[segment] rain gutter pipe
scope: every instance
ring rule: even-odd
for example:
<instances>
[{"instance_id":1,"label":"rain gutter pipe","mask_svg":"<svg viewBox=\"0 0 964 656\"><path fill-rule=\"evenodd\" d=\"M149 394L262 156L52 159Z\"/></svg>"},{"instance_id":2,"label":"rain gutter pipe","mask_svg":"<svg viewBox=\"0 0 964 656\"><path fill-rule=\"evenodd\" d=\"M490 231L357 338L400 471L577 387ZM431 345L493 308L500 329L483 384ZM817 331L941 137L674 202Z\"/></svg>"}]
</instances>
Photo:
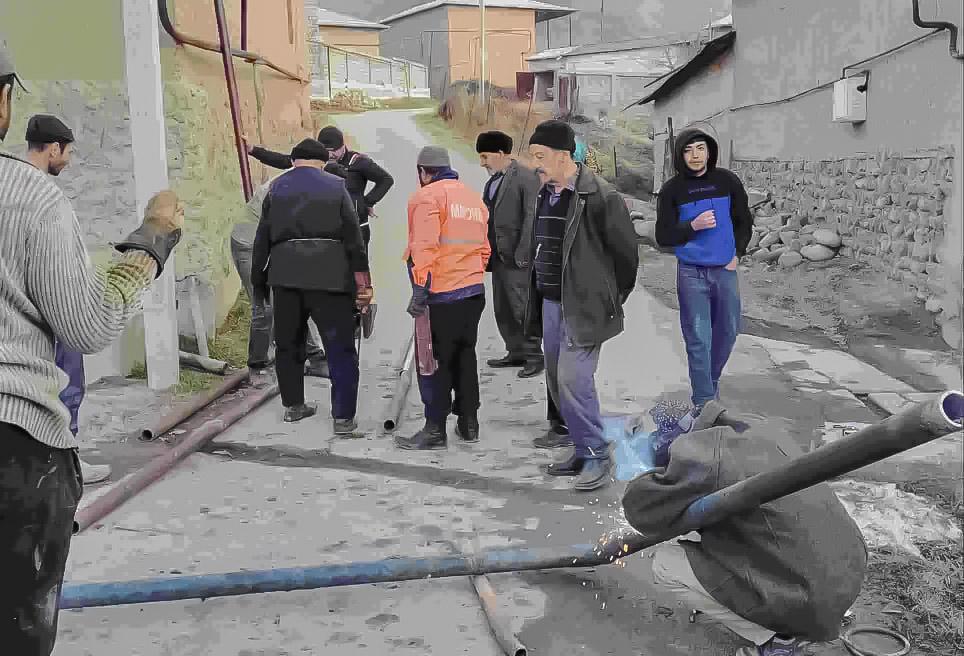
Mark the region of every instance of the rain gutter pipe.
<instances>
[{"instance_id":1,"label":"rain gutter pipe","mask_svg":"<svg viewBox=\"0 0 964 656\"><path fill-rule=\"evenodd\" d=\"M253 188L246 146L242 136L240 105L237 82L233 62L231 46L223 0L214 0L214 5L225 77L228 92L229 102L244 195L246 202L250 200L253 194Z\"/></svg>"},{"instance_id":2,"label":"rain gutter pipe","mask_svg":"<svg viewBox=\"0 0 964 656\"><path fill-rule=\"evenodd\" d=\"M964 393L950 390L927 402L913 405L901 412L845 438L809 452L769 472L760 473L690 504L673 535L645 536L630 531L592 545L562 547L487 549L473 554L391 558L375 561L190 576L179 576L112 582L64 584L60 607L66 609L133 604L299 590L444 577L475 576L489 573L589 567L607 564L674 537L715 524L732 514L743 512L871 464L964 428Z\"/></svg>"},{"instance_id":3,"label":"rain gutter pipe","mask_svg":"<svg viewBox=\"0 0 964 656\"><path fill-rule=\"evenodd\" d=\"M949 52L952 58L959 60L964 60L964 54L960 53L957 48L958 28L952 23L944 21L924 21L921 17L919 0L912 0L914 24L922 28L935 28L939 30L944 29L948 30L949 34Z\"/></svg>"}]
</instances>

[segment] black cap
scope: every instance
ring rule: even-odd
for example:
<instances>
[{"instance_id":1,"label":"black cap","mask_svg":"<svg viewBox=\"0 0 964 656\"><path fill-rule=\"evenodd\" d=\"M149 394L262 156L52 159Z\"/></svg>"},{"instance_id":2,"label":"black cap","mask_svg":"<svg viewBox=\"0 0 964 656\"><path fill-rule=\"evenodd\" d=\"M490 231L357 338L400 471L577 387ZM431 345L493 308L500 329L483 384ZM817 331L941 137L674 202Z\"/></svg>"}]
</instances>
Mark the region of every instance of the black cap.
<instances>
[{"instance_id":1,"label":"black cap","mask_svg":"<svg viewBox=\"0 0 964 656\"><path fill-rule=\"evenodd\" d=\"M344 136L341 130L334 126L326 126L318 133L318 141L322 143L325 147L336 151L344 145Z\"/></svg>"},{"instance_id":2,"label":"black cap","mask_svg":"<svg viewBox=\"0 0 964 656\"><path fill-rule=\"evenodd\" d=\"M556 150L574 153L576 149L575 136L573 129L567 123L557 120L548 120L539 124L535 129L529 141L529 145L541 145Z\"/></svg>"},{"instance_id":3,"label":"black cap","mask_svg":"<svg viewBox=\"0 0 964 656\"><path fill-rule=\"evenodd\" d=\"M39 114L30 118L27 125L25 140L29 143L40 143L45 144L62 142L71 143L76 140L70 128L54 115Z\"/></svg>"},{"instance_id":4,"label":"black cap","mask_svg":"<svg viewBox=\"0 0 964 656\"><path fill-rule=\"evenodd\" d=\"M477 154L485 152L492 153L496 153L501 152L507 154L511 153L513 149L513 142L512 137L505 133L500 131L487 131L479 134L477 138L476 147Z\"/></svg>"},{"instance_id":5,"label":"black cap","mask_svg":"<svg viewBox=\"0 0 964 656\"><path fill-rule=\"evenodd\" d=\"M329 158L328 151L321 143L313 139L304 139L292 149L290 156L292 160L318 160L327 162Z\"/></svg>"}]
</instances>

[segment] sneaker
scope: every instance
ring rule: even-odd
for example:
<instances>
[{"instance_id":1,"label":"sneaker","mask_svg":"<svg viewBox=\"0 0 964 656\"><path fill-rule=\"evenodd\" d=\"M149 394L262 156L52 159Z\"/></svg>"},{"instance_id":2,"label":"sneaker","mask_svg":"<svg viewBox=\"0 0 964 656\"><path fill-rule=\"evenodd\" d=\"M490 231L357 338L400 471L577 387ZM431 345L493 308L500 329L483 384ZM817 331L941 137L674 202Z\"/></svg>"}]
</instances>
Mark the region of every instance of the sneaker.
<instances>
[{"instance_id":1,"label":"sneaker","mask_svg":"<svg viewBox=\"0 0 964 656\"><path fill-rule=\"evenodd\" d=\"M522 379L531 378L540 375L545 369L545 365L544 360L540 359L536 360L531 360L527 361L522 369L518 372L517 376Z\"/></svg>"},{"instance_id":2,"label":"sneaker","mask_svg":"<svg viewBox=\"0 0 964 656\"><path fill-rule=\"evenodd\" d=\"M82 480L84 485L90 485L104 482L110 478L112 471L110 465L95 465L80 459Z\"/></svg>"},{"instance_id":3,"label":"sneaker","mask_svg":"<svg viewBox=\"0 0 964 656\"><path fill-rule=\"evenodd\" d=\"M543 435L534 439L533 444L536 448L547 449L553 449L573 446L573 442L568 432L568 429L555 425Z\"/></svg>"},{"instance_id":4,"label":"sneaker","mask_svg":"<svg viewBox=\"0 0 964 656\"><path fill-rule=\"evenodd\" d=\"M774 636L770 641L761 646L743 647L737 651L736 656L803 656L804 654L802 642L796 639L785 639Z\"/></svg>"},{"instance_id":5,"label":"sneaker","mask_svg":"<svg viewBox=\"0 0 964 656\"><path fill-rule=\"evenodd\" d=\"M284 418L284 422L289 423L293 423L312 416L317 413L317 406L314 404L304 404L305 403L285 409Z\"/></svg>"},{"instance_id":6,"label":"sneaker","mask_svg":"<svg viewBox=\"0 0 964 656\"><path fill-rule=\"evenodd\" d=\"M353 434L358 427L357 421L354 419L333 419L334 434L337 436L348 436Z\"/></svg>"}]
</instances>

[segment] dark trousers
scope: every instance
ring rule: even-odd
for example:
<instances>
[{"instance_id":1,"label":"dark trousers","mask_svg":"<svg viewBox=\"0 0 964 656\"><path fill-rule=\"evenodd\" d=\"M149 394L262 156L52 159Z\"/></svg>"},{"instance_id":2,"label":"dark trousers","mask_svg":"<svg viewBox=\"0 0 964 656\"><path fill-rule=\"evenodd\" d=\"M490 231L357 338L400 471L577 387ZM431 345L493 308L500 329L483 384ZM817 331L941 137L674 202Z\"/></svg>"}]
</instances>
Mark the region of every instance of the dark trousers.
<instances>
[{"instance_id":1,"label":"dark trousers","mask_svg":"<svg viewBox=\"0 0 964 656\"><path fill-rule=\"evenodd\" d=\"M304 366L307 355L305 344L305 334L308 330L307 320L312 318L318 329L327 355L330 371L332 416L336 419L352 419L356 415L359 378L359 358L355 346L354 298L351 294L275 287L272 291L274 302L274 327L277 346L276 369L283 406L290 407L304 403Z\"/></svg>"},{"instance_id":2,"label":"dark trousers","mask_svg":"<svg viewBox=\"0 0 964 656\"><path fill-rule=\"evenodd\" d=\"M741 317L741 304L737 272L727 270L723 267L703 267L679 263L677 281L681 328L686 347L693 405L700 407L710 400L718 398L718 387L720 378L734 346L739 332Z\"/></svg>"},{"instance_id":3,"label":"dark trousers","mask_svg":"<svg viewBox=\"0 0 964 656\"><path fill-rule=\"evenodd\" d=\"M491 265L494 313L499 331L505 344L508 355L513 358L529 361L543 359L541 340L537 337L526 336L524 329L525 313L530 284L529 269L521 269L503 262L494 254Z\"/></svg>"},{"instance_id":4,"label":"dark trousers","mask_svg":"<svg viewBox=\"0 0 964 656\"><path fill-rule=\"evenodd\" d=\"M478 295L449 303L434 304L430 306L430 315L433 353L438 365L437 371L430 377L418 376L418 382L427 420L443 424L450 413L468 417L476 416L480 405L478 367L476 351L478 328L485 305L485 295Z\"/></svg>"},{"instance_id":5,"label":"dark trousers","mask_svg":"<svg viewBox=\"0 0 964 656\"><path fill-rule=\"evenodd\" d=\"M3 591L0 595L0 649L4 654L31 656L49 656L53 649L57 632L60 595L77 506L82 495L82 483L78 455L75 449L53 449L34 439L22 429L10 424L0 423L0 578L3 582Z\"/></svg>"},{"instance_id":6,"label":"dark trousers","mask_svg":"<svg viewBox=\"0 0 964 656\"><path fill-rule=\"evenodd\" d=\"M568 431L565 421L553 399L552 395L549 391L547 386L547 418L553 428L561 430Z\"/></svg>"}]
</instances>

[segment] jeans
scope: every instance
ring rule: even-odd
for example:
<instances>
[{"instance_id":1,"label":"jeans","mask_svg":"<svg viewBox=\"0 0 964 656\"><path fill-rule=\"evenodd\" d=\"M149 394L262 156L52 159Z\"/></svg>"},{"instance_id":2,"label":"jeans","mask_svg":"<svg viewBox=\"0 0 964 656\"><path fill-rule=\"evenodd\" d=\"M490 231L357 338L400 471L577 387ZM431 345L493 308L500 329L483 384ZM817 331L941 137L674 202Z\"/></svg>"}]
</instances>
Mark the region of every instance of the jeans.
<instances>
[{"instance_id":1,"label":"jeans","mask_svg":"<svg viewBox=\"0 0 964 656\"><path fill-rule=\"evenodd\" d=\"M232 237L231 242L232 256L238 273L251 304L251 322L248 349L248 366L252 368L263 368L271 361L270 349L274 340L273 329L273 312L270 298L264 298L262 294L253 289L251 278L252 246ZM324 352L309 329L306 333L307 357L312 360L324 357Z\"/></svg>"},{"instance_id":2,"label":"jeans","mask_svg":"<svg viewBox=\"0 0 964 656\"><path fill-rule=\"evenodd\" d=\"M705 267L678 263L677 287L682 335L686 346L693 405L701 408L707 401L718 398L718 384L724 368L729 358L739 333L741 317L741 304L737 272L727 270L723 267Z\"/></svg>"},{"instance_id":3,"label":"jeans","mask_svg":"<svg viewBox=\"0 0 964 656\"><path fill-rule=\"evenodd\" d=\"M79 430L79 410L85 395L86 384L85 377L84 358L83 354L69 350L58 340L55 346L55 360L58 367L68 375L69 379L67 387L60 393L60 399L68 409L71 418L70 427L72 434L76 437Z\"/></svg>"},{"instance_id":4,"label":"jeans","mask_svg":"<svg viewBox=\"0 0 964 656\"><path fill-rule=\"evenodd\" d=\"M600 405L594 379L602 346L582 347L571 345L562 314L561 303L543 300L543 347L545 353L547 384L551 398L565 422L575 447L575 456L585 458L608 458L608 449L605 440Z\"/></svg>"}]
</instances>

